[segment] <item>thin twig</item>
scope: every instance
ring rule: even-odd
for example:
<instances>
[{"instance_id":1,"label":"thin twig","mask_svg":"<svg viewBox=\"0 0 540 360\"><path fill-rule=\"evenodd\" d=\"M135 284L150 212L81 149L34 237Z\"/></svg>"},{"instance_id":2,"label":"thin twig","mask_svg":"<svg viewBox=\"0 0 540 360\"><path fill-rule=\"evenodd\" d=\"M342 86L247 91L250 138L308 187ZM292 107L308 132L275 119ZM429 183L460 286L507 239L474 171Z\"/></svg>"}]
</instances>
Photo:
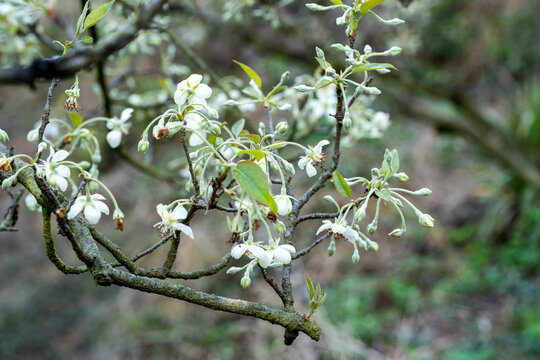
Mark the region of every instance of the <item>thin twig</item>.
<instances>
[{"instance_id":1,"label":"thin twig","mask_svg":"<svg viewBox=\"0 0 540 360\"><path fill-rule=\"evenodd\" d=\"M185 129L182 129L181 133L180 134L180 139L185 155L188 164L188 168L189 170L196 195L196 197L200 196L200 189L199 182L197 178L193 169L192 161L189 152L189 150L185 141L185 133L186 135Z\"/></svg>"},{"instance_id":2,"label":"thin twig","mask_svg":"<svg viewBox=\"0 0 540 360\"><path fill-rule=\"evenodd\" d=\"M49 122L51 104L53 95L54 94L54 90L57 85L59 81L57 78L53 78L48 88L46 102L42 114L41 119L41 123L40 127L38 131L38 146L43 140L45 129ZM41 155L39 153L38 160Z\"/></svg>"},{"instance_id":3,"label":"thin twig","mask_svg":"<svg viewBox=\"0 0 540 360\"><path fill-rule=\"evenodd\" d=\"M296 224L298 224L304 221L318 219L331 219L336 217L339 215L339 211L334 213L314 213L301 216L299 216L296 220Z\"/></svg>"},{"instance_id":4,"label":"thin twig","mask_svg":"<svg viewBox=\"0 0 540 360\"><path fill-rule=\"evenodd\" d=\"M269 277L267 273L265 268L264 268L258 264L259 267L261 271L263 277L266 282L271 286L282 301L284 305L287 303L287 299L284 293L283 292L271 277Z\"/></svg>"},{"instance_id":5,"label":"thin twig","mask_svg":"<svg viewBox=\"0 0 540 360\"><path fill-rule=\"evenodd\" d=\"M308 253L315 247L321 243L326 239L330 237L330 233L328 233L323 236L315 240L312 244L305 248L291 255L293 260L305 255Z\"/></svg>"}]
</instances>

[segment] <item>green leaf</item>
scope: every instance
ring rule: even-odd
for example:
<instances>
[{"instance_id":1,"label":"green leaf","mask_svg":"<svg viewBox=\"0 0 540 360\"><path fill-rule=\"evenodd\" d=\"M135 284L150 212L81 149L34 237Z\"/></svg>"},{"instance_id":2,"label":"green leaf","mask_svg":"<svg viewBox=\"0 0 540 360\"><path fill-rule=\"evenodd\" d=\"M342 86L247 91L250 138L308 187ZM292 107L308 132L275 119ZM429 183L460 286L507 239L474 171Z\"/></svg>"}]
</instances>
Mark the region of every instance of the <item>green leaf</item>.
<instances>
[{"instance_id":1,"label":"green leaf","mask_svg":"<svg viewBox=\"0 0 540 360\"><path fill-rule=\"evenodd\" d=\"M91 27L98 23L106 14L114 3L114 0L112 0L99 6L88 14L84 22L84 26L83 31L90 27Z\"/></svg>"},{"instance_id":2,"label":"green leaf","mask_svg":"<svg viewBox=\"0 0 540 360\"><path fill-rule=\"evenodd\" d=\"M336 5L343 5L342 1L340 0L329 0Z\"/></svg>"},{"instance_id":3,"label":"green leaf","mask_svg":"<svg viewBox=\"0 0 540 360\"><path fill-rule=\"evenodd\" d=\"M313 284L308 274L305 274L306 282L309 294L310 299L312 299L314 295L314 289Z\"/></svg>"},{"instance_id":4,"label":"green leaf","mask_svg":"<svg viewBox=\"0 0 540 360\"><path fill-rule=\"evenodd\" d=\"M77 24L76 31L77 29L77 36L81 34L84 30L83 29L84 21L86 17L87 11L88 13L88 9L90 2L91 1L87 0L85 4L81 13L81 14L78 19Z\"/></svg>"},{"instance_id":5,"label":"green leaf","mask_svg":"<svg viewBox=\"0 0 540 360\"><path fill-rule=\"evenodd\" d=\"M382 69L392 69L397 70L392 64L386 63L369 63L365 64L360 64L353 68L352 73L354 73L366 71L370 71Z\"/></svg>"},{"instance_id":6,"label":"green leaf","mask_svg":"<svg viewBox=\"0 0 540 360\"><path fill-rule=\"evenodd\" d=\"M72 122L74 128L78 127L83 121L83 118L77 113L71 112L70 111L69 116Z\"/></svg>"},{"instance_id":7,"label":"green leaf","mask_svg":"<svg viewBox=\"0 0 540 360\"><path fill-rule=\"evenodd\" d=\"M263 171L258 165L250 161L241 161L233 168L232 173L239 185L251 196L271 208L273 212L277 213L277 205L273 197L270 192L267 175Z\"/></svg>"},{"instance_id":8,"label":"green leaf","mask_svg":"<svg viewBox=\"0 0 540 360\"><path fill-rule=\"evenodd\" d=\"M390 175L391 177L391 168L389 163L385 158L382 163L382 170L383 174L387 179Z\"/></svg>"},{"instance_id":9,"label":"green leaf","mask_svg":"<svg viewBox=\"0 0 540 360\"><path fill-rule=\"evenodd\" d=\"M239 136L245 137L249 138L252 142L258 145L259 144L261 139L259 135L254 134L250 134L249 131L245 130L242 130Z\"/></svg>"},{"instance_id":10,"label":"green leaf","mask_svg":"<svg viewBox=\"0 0 540 360\"><path fill-rule=\"evenodd\" d=\"M360 6L360 11L362 15L363 15L373 8L380 4L384 2L386 0L369 0L365 2Z\"/></svg>"},{"instance_id":11,"label":"green leaf","mask_svg":"<svg viewBox=\"0 0 540 360\"><path fill-rule=\"evenodd\" d=\"M398 153L396 149L395 149L391 151L392 155L392 159L391 164L392 172L393 174L397 172L399 168L400 164L399 161L399 157Z\"/></svg>"},{"instance_id":12,"label":"green leaf","mask_svg":"<svg viewBox=\"0 0 540 360\"><path fill-rule=\"evenodd\" d=\"M320 306L325 302L327 295L327 293L323 293L318 302L319 306Z\"/></svg>"},{"instance_id":13,"label":"green leaf","mask_svg":"<svg viewBox=\"0 0 540 360\"><path fill-rule=\"evenodd\" d=\"M253 69L246 65L235 60L232 61L239 65L250 78L256 83L259 88L260 90L262 86L262 82L260 77Z\"/></svg>"},{"instance_id":14,"label":"green leaf","mask_svg":"<svg viewBox=\"0 0 540 360\"><path fill-rule=\"evenodd\" d=\"M383 189L381 190L377 190L375 191L375 195L376 195L380 198L386 201L392 201L390 194L390 191L387 189Z\"/></svg>"},{"instance_id":15,"label":"green leaf","mask_svg":"<svg viewBox=\"0 0 540 360\"><path fill-rule=\"evenodd\" d=\"M82 42L90 44L94 42L94 39L90 36L85 36L81 38L80 41L82 41Z\"/></svg>"},{"instance_id":16,"label":"green leaf","mask_svg":"<svg viewBox=\"0 0 540 360\"><path fill-rule=\"evenodd\" d=\"M239 136L243 129L245 124L245 120L244 119L240 119L233 124L231 128L232 133L236 136Z\"/></svg>"},{"instance_id":17,"label":"green leaf","mask_svg":"<svg viewBox=\"0 0 540 360\"><path fill-rule=\"evenodd\" d=\"M248 154L254 157L258 161L262 160L265 156L264 152L259 150L251 149L249 150L242 150L238 152L238 155L247 154Z\"/></svg>"},{"instance_id":18,"label":"green leaf","mask_svg":"<svg viewBox=\"0 0 540 360\"><path fill-rule=\"evenodd\" d=\"M351 198L352 192L352 190L343 177L338 171L334 171L332 174L333 182L336 189L340 194L349 198Z\"/></svg>"}]
</instances>

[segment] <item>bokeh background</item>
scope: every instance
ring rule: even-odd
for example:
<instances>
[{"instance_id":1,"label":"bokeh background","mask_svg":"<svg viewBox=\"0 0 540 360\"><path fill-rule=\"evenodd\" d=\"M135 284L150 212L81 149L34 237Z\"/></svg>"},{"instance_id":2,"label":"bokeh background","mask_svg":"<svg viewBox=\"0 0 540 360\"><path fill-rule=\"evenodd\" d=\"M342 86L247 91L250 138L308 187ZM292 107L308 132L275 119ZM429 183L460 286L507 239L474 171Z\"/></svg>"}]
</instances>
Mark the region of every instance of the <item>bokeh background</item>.
<instances>
[{"instance_id":1,"label":"bokeh background","mask_svg":"<svg viewBox=\"0 0 540 360\"><path fill-rule=\"evenodd\" d=\"M361 262L352 265L349 251L342 245L330 259L323 245L295 264L293 280L298 308L307 310L307 292L303 281L306 271L328 294L326 303L314 316L324 329L318 344L302 334L290 348L283 345L282 329L259 320L214 311L170 299L116 287L97 287L88 274L64 276L47 260L41 235L40 215L21 206L17 233L0 233L0 359L494 359L539 359L540 347L540 2L532 0L418 0L401 2L390 0L380 7L381 16L404 18L407 24L389 28L368 17L359 28L357 46L368 43L377 50L399 44L404 52L392 60L399 72L375 79L374 85L383 91L373 108L390 113L392 124L383 137L350 144L340 168L343 174L365 174L380 163L385 148L397 148L411 189L428 186L434 194L415 203L437 220L432 230L422 228L411 214L408 234L399 239L386 236L397 220L391 212L383 213L382 231L377 232L380 251L361 254ZM338 61L339 55L328 45L344 41L344 29L335 25L336 12L310 13L303 1L265 0L239 1L172 1L168 11L160 20L219 76L242 75L231 59L238 59L258 70L267 83L276 82L285 69L297 75L316 71L314 47L319 46ZM191 72L205 72L186 50L177 48L164 34L148 31L120 55L108 59L106 80L118 82L118 91L111 92L112 112L117 115L126 104L137 106L134 129L139 129L170 103L170 87ZM151 227L158 220L153 208L179 190L143 175L105 147L102 180L113 189L126 213L126 232L115 234L111 218L99 223L112 238L134 254L156 239ZM48 82L37 82L34 90L23 86L0 86L0 127L8 132L17 153L32 153L36 145L26 142L26 134L40 118ZM184 244L175 267L184 271L213 263L228 250L225 219L207 216L193 223L198 240ZM187 285L223 295L279 304L279 300L259 277L247 291L239 287L239 277L222 273ZM83 117L104 114L94 71L81 73ZM35 55L52 56L54 50L29 41L27 56L13 56L5 49L0 51L2 65L28 63ZM66 118L63 91L71 86L72 78L61 81L53 102L53 117ZM39 29L53 39L66 40L64 30L46 17L39 19ZM57 0L57 10L74 24L80 10L78 2ZM302 224L298 244L309 244L319 223ZM77 263L67 244L58 236L59 253L70 263ZM155 161L172 156L171 143L155 148ZM138 139L133 130L125 146L133 151ZM113 26L105 22L96 29L103 38ZM5 210L11 200L0 191L0 209ZM158 264L161 251L147 260L146 265ZM311 144L328 134L312 134L307 139ZM128 69L132 72L124 80L118 77ZM7 41L15 41L17 34L10 34Z\"/></svg>"}]
</instances>

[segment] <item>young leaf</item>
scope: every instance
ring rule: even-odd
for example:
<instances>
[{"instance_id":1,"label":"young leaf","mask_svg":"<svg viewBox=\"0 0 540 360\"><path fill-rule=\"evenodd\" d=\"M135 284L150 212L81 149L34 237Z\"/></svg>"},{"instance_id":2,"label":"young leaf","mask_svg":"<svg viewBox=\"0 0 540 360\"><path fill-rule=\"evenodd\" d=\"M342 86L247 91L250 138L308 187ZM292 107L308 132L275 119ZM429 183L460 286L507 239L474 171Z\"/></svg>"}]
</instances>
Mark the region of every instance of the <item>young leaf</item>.
<instances>
[{"instance_id":1,"label":"young leaf","mask_svg":"<svg viewBox=\"0 0 540 360\"><path fill-rule=\"evenodd\" d=\"M342 1L340 0L329 0L336 5L343 5Z\"/></svg>"},{"instance_id":2,"label":"young leaf","mask_svg":"<svg viewBox=\"0 0 540 360\"><path fill-rule=\"evenodd\" d=\"M392 69L397 70L392 64L386 63L369 63L365 64L360 64L353 68L352 73L362 72L365 71L369 71L385 69Z\"/></svg>"},{"instance_id":3,"label":"young leaf","mask_svg":"<svg viewBox=\"0 0 540 360\"><path fill-rule=\"evenodd\" d=\"M343 177L338 171L334 171L332 174L333 182L336 189L340 194L349 198L351 198L352 192L352 190Z\"/></svg>"},{"instance_id":4,"label":"young leaf","mask_svg":"<svg viewBox=\"0 0 540 360\"><path fill-rule=\"evenodd\" d=\"M77 36L81 34L84 30L83 29L84 23L90 2L91 1L87 0L85 4L81 13L81 14L78 19L77 24L76 31L77 29Z\"/></svg>"},{"instance_id":5,"label":"young leaf","mask_svg":"<svg viewBox=\"0 0 540 360\"><path fill-rule=\"evenodd\" d=\"M254 157L258 161L262 160L265 156L264 152L259 150L249 149L251 150L242 150L238 152L238 155L247 154L248 154Z\"/></svg>"},{"instance_id":6,"label":"young leaf","mask_svg":"<svg viewBox=\"0 0 540 360\"><path fill-rule=\"evenodd\" d=\"M314 289L313 284L308 274L305 274L306 282L309 294L310 299L312 299L314 295Z\"/></svg>"},{"instance_id":7,"label":"young leaf","mask_svg":"<svg viewBox=\"0 0 540 360\"><path fill-rule=\"evenodd\" d=\"M238 183L248 194L271 208L277 214L277 205L270 192L267 175L263 171L258 165L250 161L240 161L232 171L232 174Z\"/></svg>"},{"instance_id":8,"label":"young leaf","mask_svg":"<svg viewBox=\"0 0 540 360\"><path fill-rule=\"evenodd\" d=\"M239 136L243 129L245 124L245 120L244 119L240 119L233 124L231 128L232 133L236 136Z\"/></svg>"},{"instance_id":9,"label":"young leaf","mask_svg":"<svg viewBox=\"0 0 540 360\"><path fill-rule=\"evenodd\" d=\"M256 83L259 88L260 90L262 86L262 82L260 77L253 69L246 65L235 60L232 61L234 62L241 67L248 76Z\"/></svg>"},{"instance_id":10,"label":"young leaf","mask_svg":"<svg viewBox=\"0 0 540 360\"><path fill-rule=\"evenodd\" d=\"M83 118L77 113L71 112L70 111L69 116L72 122L74 128L78 127L83 121Z\"/></svg>"},{"instance_id":11,"label":"young leaf","mask_svg":"<svg viewBox=\"0 0 540 360\"><path fill-rule=\"evenodd\" d=\"M400 163L399 162L399 157L398 153L396 149L395 149L391 151L392 155L392 159L391 164L392 172L394 173L398 171Z\"/></svg>"},{"instance_id":12,"label":"young leaf","mask_svg":"<svg viewBox=\"0 0 540 360\"><path fill-rule=\"evenodd\" d=\"M85 36L79 39L81 40L79 41L83 41L82 42L90 44L93 43L94 39L90 36Z\"/></svg>"},{"instance_id":13,"label":"young leaf","mask_svg":"<svg viewBox=\"0 0 540 360\"><path fill-rule=\"evenodd\" d=\"M88 14L84 22L84 26L83 31L90 27L91 27L98 23L106 14L114 3L115 0L112 0L99 6Z\"/></svg>"},{"instance_id":14,"label":"young leaf","mask_svg":"<svg viewBox=\"0 0 540 360\"><path fill-rule=\"evenodd\" d=\"M369 0L365 2L360 6L360 7L361 14L363 15L373 8L380 4L384 2L386 0Z\"/></svg>"}]
</instances>

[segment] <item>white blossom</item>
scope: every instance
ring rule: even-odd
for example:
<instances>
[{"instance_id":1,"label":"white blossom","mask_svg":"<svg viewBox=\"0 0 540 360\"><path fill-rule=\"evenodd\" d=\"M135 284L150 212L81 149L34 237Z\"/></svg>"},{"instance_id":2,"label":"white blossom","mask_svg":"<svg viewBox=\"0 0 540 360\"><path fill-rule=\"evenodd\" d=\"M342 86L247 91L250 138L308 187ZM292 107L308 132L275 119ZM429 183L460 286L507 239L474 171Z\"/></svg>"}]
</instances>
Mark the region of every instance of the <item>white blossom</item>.
<instances>
[{"instance_id":1,"label":"white blossom","mask_svg":"<svg viewBox=\"0 0 540 360\"><path fill-rule=\"evenodd\" d=\"M154 225L160 232L162 236L168 235L177 231L180 231L188 236L189 238L194 239L194 236L191 228L180 221L183 220L187 217L187 212L182 205L178 205L171 211L168 210L168 206L161 204L157 204L156 209L158 214L162 220Z\"/></svg>"},{"instance_id":2,"label":"white blossom","mask_svg":"<svg viewBox=\"0 0 540 360\"><path fill-rule=\"evenodd\" d=\"M322 152L322 148L330 143L328 140L322 140L314 147L310 147L310 151L306 152L306 156L301 156L298 165L301 169L305 169L308 176L311 177L315 176L317 172L315 168L318 164L322 162L324 155Z\"/></svg>"},{"instance_id":3,"label":"white blossom","mask_svg":"<svg viewBox=\"0 0 540 360\"><path fill-rule=\"evenodd\" d=\"M190 112L184 116L185 124L187 129L193 131L189 139L189 145L194 147L203 144L205 139L208 132L204 124L204 118L200 115L194 112Z\"/></svg>"},{"instance_id":4,"label":"white blossom","mask_svg":"<svg viewBox=\"0 0 540 360\"><path fill-rule=\"evenodd\" d=\"M73 203L67 215L67 219L72 219L76 216L83 210L84 217L92 224L96 224L100 220L102 212L107 215L109 214L109 210L106 204L101 200L105 200L105 197L100 194L94 194L90 195L89 194L83 195L77 197Z\"/></svg>"},{"instance_id":5,"label":"white blossom","mask_svg":"<svg viewBox=\"0 0 540 360\"><path fill-rule=\"evenodd\" d=\"M186 103L207 106L206 99L210 97L212 93L211 89L207 84L201 83L202 75L198 74L192 74L187 79L182 81L177 85L177 89L174 95L174 100L177 105L180 106L184 105Z\"/></svg>"},{"instance_id":6,"label":"white blossom","mask_svg":"<svg viewBox=\"0 0 540 360\"><path fill-rule=\"evenodd\" d=\"M108 120L106 125L109 131L106 137L107 141L112 148L117 148L120 144L123 135L127 135L131 124L126 121L131 117L133 112L133 108L127 108L122 111L119 120L116 116Z\"/></svg>"},{"instance_id":7,"label":"white blossom","mask_svg":"<svg viewBox=\"0 0 540 360\"><path fill-rule=\"evenodd\" d=\"M292 261L292 256L290 256L296 252L295 248L291 245L287 244L283 244L269 249L267 251L271 252L272 256L272 263L275 264L288 264Z\"/></svg>"},{"instance_id":8,"label":"white blossom","mask_svg":"<svg viewBox=\"0 0 540 360\"><path fill-rule=\"evenodd\" d=\"M346 239L350 242L354 244L355 242L360 241L360 237L357 231L351 227L336 221L337 222L333 222L329 220L323 220L323 225L319 227L319 228L316 234L317 235L326 230L329 230L333 234Z\"/></svg>"},{"instance_id":9,"label":"white blossom","mask_svg":"<svg viewBox=\"0 0 540 360\"><path fill-rule=\"evenodd\" d=\"M231 250L231 255L233 258L238 259L243 256L247 256L251 259L257 259L262 268L266 268L272 263L273 255L271 252L266 250L260 246L255 244L250 243L234 244Z\"/></svg>"},{"instance_id":10,"label":"white blossom","mask_svg":"<svg viewBox=\"0 0 540 360\"><path fill-rule=\"evenodd\" d=\"M62 150L55 152L52 146L50 148L50 154L47 160L41 160L41 163L37 165L37 176L44 177L51 186L60 188L60 190L64 191L67 189L68 181L66 180L70 175L70 169L65 165L59 165L58 162L62 161L69 156L69 152Z\"/></svg>"}]
</instances>

